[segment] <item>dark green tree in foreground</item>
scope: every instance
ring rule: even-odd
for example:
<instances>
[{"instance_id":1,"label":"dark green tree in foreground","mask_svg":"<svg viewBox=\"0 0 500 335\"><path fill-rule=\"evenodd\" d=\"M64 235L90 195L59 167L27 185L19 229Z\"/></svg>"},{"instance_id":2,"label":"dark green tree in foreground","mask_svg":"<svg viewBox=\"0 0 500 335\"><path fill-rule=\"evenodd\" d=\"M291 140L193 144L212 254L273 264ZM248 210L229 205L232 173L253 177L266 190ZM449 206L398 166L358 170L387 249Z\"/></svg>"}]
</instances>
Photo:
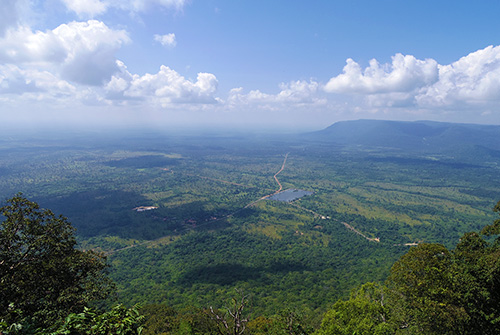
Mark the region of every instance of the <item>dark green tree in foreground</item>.
<instances>
[{"instance_id":1,"label":"dark green tree in foreground","mask_svg":"<svg viewBox=\"0 0 500 335\"><path fill-rule=\"evenodd\" d=\"M63 324L55 332L51 332L50 335L138 335L142 334L144 320L144 316L139 313L139 307L135 306L131 308L127 308L122 305L118 305L106 312L99 312L86 307L82 313L72 313L65 319Z\"/></svg>"},{"instance_id":2,"label":"dark green tree in foreground","mask_svg":"<svg viewBox=\"0 0 500 335\"><path fill-rule=\"evenodd\" d=\"M483 236L500 235L500 220L495 220L493 224L484 228L481 233L473 232L464 234L455 248L450 250L439 244L421 244L411 249L393 265L385 287L380 287L373 284L366 284L352 294L350 300L337 302L325 315L320 328L316 334L367 334L398 334L453 335L459 334L470 335L489 335L500 334L500 237L492 242ZM500 202L493 209L500 214Z\"/></svg>"},{"instance_id":3,"label":"dark green tree in foreground","mask_svg":"<svg viewBox=\"0 0 500 335\"><path fill-rule=\"evenodd\" d=\"M91 251L81 251L76 248L74 229L65 217L55 215L51 210L40 209L39 205L26 199L20 193L7 201L6 205L0 208L0 213L4 219L0 226L0 321L5 325L21 324L28 325L35 329L45 329L53 326L56 321L61 320L70 313L81 313L90 302L106 298L112 290L112 283L106 274L106 260L102 254Z\"/></svg>"},{"instance_id":4,"label":"dark green tree in foreground","mask_svg":"<svg viewBox=\"0 0 500 335\"><path fill-rule=\"evenodd\" d=\"M392 334L393 327L389 322L389 309L386 303L386 288L376 283L366 283L357 290L352 292L350 299L346 301L340 300L334 304L333 308L326 313L319 329L315 334L318 335L349 335L353 334L366 335L379 335Z\"/></svg>"},{"instance_id":5,"label":"dark green tree in foreground","mask_svg":"<svg viewBox=\"0 0 500 335\"><path fill-rule=\"evenodd\" d=\"M499 235L500 220L496 219L493 224L484 228L481 233L471 232L464 234L455 248L449 251L443 246L435 244L424 244L412 249L398 261L392 267L388 283L393 292L398 292L400 299L396 300L401 306L407 318L409 326L419 330L425 334L479 334L483 335L492 334L500 334L500 241L498 237L493 241L488 241L483 235ZM494 211L500 213L500 202L495 206Z\"/></svg>"}]
</instances>

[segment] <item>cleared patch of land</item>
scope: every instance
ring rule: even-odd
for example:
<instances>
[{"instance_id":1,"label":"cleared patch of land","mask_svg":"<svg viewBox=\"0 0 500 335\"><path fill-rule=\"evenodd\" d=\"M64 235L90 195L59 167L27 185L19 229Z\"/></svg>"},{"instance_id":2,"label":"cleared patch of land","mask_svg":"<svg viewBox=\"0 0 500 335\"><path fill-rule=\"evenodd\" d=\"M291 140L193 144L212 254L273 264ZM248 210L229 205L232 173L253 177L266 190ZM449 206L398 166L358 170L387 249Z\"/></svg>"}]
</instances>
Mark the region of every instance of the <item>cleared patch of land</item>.
<instances>
[{"instance_id":1,"label":"cleared patch of land","mask_svg":"<svg viewBox=\"0 0 500 335\"><path fill-rule=\"evenodd\" d=\"M282 191L273 195L268 197L267 199L269 200L273 200L286 202L290 202L301 198L308 195L312 195L314 193L310 191L301 190L297 189L287 189L289 190Z\"/></svg>"}]
</instances>

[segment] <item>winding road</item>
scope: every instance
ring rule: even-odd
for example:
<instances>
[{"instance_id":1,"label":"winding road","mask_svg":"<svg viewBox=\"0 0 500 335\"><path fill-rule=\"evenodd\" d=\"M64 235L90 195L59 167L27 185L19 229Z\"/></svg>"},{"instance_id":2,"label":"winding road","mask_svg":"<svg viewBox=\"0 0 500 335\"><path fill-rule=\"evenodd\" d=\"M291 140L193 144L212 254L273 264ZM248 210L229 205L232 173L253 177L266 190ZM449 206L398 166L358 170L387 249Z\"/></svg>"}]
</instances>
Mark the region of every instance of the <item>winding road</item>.
<instances>
[{"instance_id":1,"label":"winding road","mask_svg":"<svg viewBox=\"0 0 500 335\"><path fill-rule=\"evenodd\" d=\"M283 188L277 177L280 173L284 170L289 153L286 153L283 163L280 170L273 176L275 180L278 184L279 185L279 189L276 191L270 194L264 196L259 199L252 202L246 205L244 208L247 208L255 204L260 201L265 199L278 193L281 192L282 188Z\"/></svg>"},{"instance_id":2,"label":"winding road","mask_svg":"<svg viewBox=\"0 0 500 335\"><path fill-rule=\"evenodd\" d=\"M247 208L282 191L283 187L277 177L285 168L287 160L289 153L286 153L281 167L279 171L275 173L273 177L278 185L279 185L279 189L272 193L252 202L248 204L244 207L232 213L212 221L212 222L221 220L230 217L246 208ZM164 236L154 240L144 241L140 243L134 244L121 248L105 252L106 255L111 255L116 252L136 247L143 245L150 245L165 238L168 236ZM380 242L380 238L371 238L362 233L347 223L334 219L333 220L341 223L348 229L365 238L366 240L374 242ZM248 187L249 186L236 183L214 178L199 176L197 176L203 179L206 179L225 183L239 186ZM296 204L290 203L294 206L301 209L309 212L324 219L331 219L330 217L325 216L318 213L309 209L304 208Z\"/></svg>"},{"instance_id":3,"label":"winding road","mask_svg":"<svg viewBox=\"0 0 500 335\"><path fill-rule=\"evenodd\" d=\"M279 185L279 189L274 193L272 195L277 194L277 193L281 192L282 188L282 186L280 182L277 177L280 173L284 170L285 166L289 153L286 153L281 169L273 176L275 180L278 184ZM271 196L271 195L267 196L267 197Z\"/></svg>"}]
</instances>

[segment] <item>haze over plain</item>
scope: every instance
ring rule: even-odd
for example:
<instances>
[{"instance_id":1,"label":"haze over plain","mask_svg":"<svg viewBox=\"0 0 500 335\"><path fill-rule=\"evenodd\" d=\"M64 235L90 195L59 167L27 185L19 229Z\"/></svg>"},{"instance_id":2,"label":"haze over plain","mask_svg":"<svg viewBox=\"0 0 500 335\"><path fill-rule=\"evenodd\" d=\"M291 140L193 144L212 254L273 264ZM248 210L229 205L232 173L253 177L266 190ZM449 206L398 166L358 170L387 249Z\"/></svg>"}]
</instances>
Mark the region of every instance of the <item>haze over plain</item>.
<instances>
[{"instance_id":1,"label":"haze over plain","mask_svg":"<svg viewBox=\"0 0 500 335\"><path fill-rule=\"evenodd\" d=\"M333 2L157 0L4 0L0 4L0 110L3 128L50 126L148 126L152 127L189 126L312 130L324 128L337 121L357 119L426 120L492 124L500 124L500 70L499 3L495 1L461 2L338 1Z\"/></svg>"}]
</instances>

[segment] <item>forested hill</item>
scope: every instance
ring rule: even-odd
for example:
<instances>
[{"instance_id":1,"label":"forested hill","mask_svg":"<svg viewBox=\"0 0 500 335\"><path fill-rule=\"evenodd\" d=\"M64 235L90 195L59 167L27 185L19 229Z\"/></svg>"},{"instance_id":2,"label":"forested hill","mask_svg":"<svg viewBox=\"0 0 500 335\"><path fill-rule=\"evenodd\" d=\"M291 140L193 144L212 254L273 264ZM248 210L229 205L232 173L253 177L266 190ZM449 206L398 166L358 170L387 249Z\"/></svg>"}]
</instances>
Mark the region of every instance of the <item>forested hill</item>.
<instances>
[{"instance_id":1,"label":"forested hill","mask_svg":"<svg viewBox=\"0 0 500 335\"><path fill-rule=\"evenodd\" d=\"M427 121L416 121L412 122L377 120L355 120L338 122L322 130L305 135L306 139L348 145L378 146L404 149L432 151L434 152L460 148L472 148L485 150L491 155L500 156L500 126L493 125L464 124Z\"/></svg>"}]
</instances>

